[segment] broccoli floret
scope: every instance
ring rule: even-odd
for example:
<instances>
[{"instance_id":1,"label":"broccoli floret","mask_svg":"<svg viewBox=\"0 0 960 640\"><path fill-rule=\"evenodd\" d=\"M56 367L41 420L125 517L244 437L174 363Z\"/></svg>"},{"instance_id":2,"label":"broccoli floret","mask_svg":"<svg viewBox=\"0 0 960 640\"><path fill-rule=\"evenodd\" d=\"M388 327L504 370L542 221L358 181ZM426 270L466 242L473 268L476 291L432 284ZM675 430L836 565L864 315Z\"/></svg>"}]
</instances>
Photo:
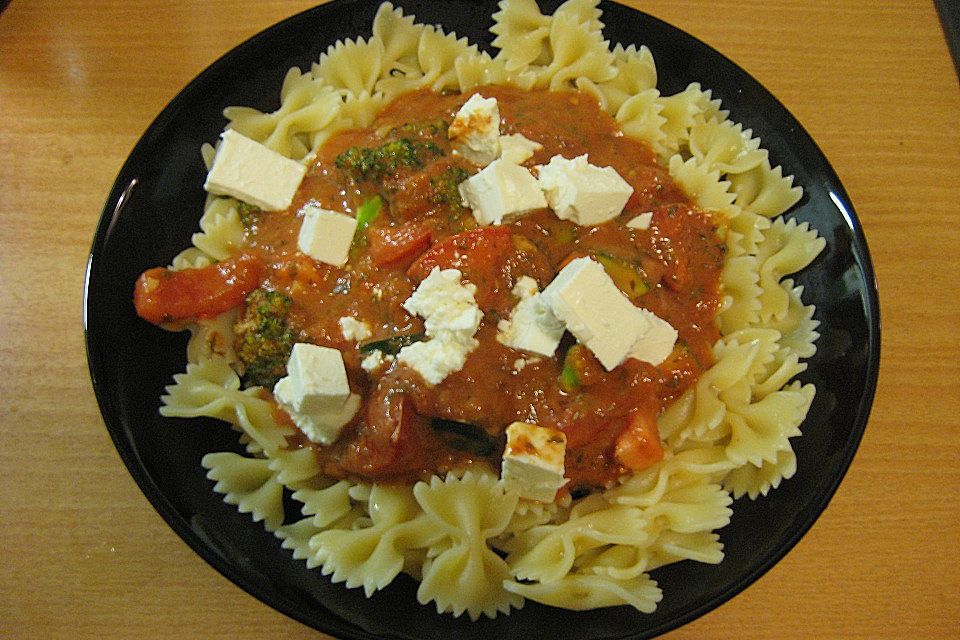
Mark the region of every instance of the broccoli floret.
<instances>
[{"instance_id":1,"label":"broccoli floret","mask_svg":"<svg viewBox=\"0 0 960 640\"><path fill-rule=\"evenodd\" d=\"M272 388L279 378L286 374L286 365L296 339L296 333L289 325L288 318L292 299L278 291L268 291L261 288L255 290L248 295L246 302L246 310L236 323L234 328L236 337L235 346L236 353L245 366L245 377L248 385L256 385Z\"/></svg>"},{"instance_id":2,"label":"broccoli floret","mask_svg":"<svg viewBox=\"0 0 960 640\"><path fill-rule=\"evenodd\" d=\"M469 178L470 174L461 165L452 165L430 180L431 192L430 197L431 203L448 205L458 211L464 208L458 188L459 184Z\"/></svg>"},{"instance_id":3,"label":"broccoli floret","mask_svg":"<svg viewBox=\"0 0 960 640\"><path fill-rule=\"evenodd\" d=\"M358 182L369 181L379 181L388 176L395 174L400 167L423 167L427 158L443 156L444 152L438 145L430 141L414 140L407 138L387 142L375 148L359 147L351 147L339 155L334 162L336 167L349 173Z\"/></svg>"},{"instance_id":4,"label":"broccoli floret","mask_svg":"<svg viewBox=\"0 0 960 640\"><path fill-rule=\"evenodd\" d=\"M256 225L260 216L263 212L260 208L245 202L238 202L237 209L240 220L242 224L245 228L249 229Z\"/></svg>"}]
</instances>

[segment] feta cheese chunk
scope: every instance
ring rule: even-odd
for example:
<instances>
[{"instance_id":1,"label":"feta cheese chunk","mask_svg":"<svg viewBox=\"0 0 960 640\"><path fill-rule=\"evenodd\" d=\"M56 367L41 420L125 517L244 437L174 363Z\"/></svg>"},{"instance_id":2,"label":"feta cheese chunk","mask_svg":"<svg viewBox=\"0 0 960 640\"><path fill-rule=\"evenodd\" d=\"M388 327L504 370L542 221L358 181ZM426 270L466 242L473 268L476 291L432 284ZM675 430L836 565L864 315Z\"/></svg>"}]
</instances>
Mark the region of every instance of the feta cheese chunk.
<instances>
[{"instance_id":1,"label":"feta cheese chunk","mask_svg":"<svg viewBox=\"0 0 960 640\"><path fill-rule=\"evenodd\" d=\"M472 283L461 284L461 271L454 269L441 270L435 267L420 284L413 294L402 304L407 311L424 318L426 340L403 347L397 355L399 361L414 369L431 385L439 384L450 374L463 368L468 354L480 344L474 337L482 318L482 313L477 306L474 296L476 288Z\"/></svg>"},{"instance_id":2,"label":"feta cheese chunk","mask_svg":"<svg viewBox=\"0 0 960 640\"><path fill-rule=\"evenodd\" d=\"M359 341L367 339L372 335L370 325L364 321L359 321L351 317L341 317L338 321L344 339L348 340Z\"/></svg>"},{"instance_id":3,"label":"feta cheese chunk","mask_svg":"<svg viewBox=\"0 0 960 640\"><path fill-rule=\"evenodd\" d=\"M361 362L361 368L366 372L370 373L378 369L383 365L391 363L395 358L393 355L385 354L380 349L375 349L368 354Z\"/></svg>"},{"instance_id":4,"label":"feta cheese chunk","mask_svg":"<svg viewBox=\"0 0 960 640\"><path fill-rule=\"evenodd\" d=\"M589 163L587 155L579 156L571 160L556 154L547 165L537 165L538 180L549 204L559 218L571 220L582 226L598 225L619 216L634 189L611 167L599 167Z\"/></svg>"},{"instance_id":5,"label":"feta cheese chunk","mask_svg":"<svg viewBox=\"0 0 960 640\"><path fill-rule=\"evenodd\" d=\"M324 209L311 202L302 207L303 220L298 237L298 246L300 251L317 261L341 267L346 264L357 225L356 219L348 215Z\"/></svg>"},{"instance_id":6,"label":"feta cheese chunk","mask_svg":"<svg viewBox=\"0 0 960 640\"><path fill-rule=\"evenodd\" d=\"M646 212L638 215L626 223L626 227L634 229L645 230L649 229L652 220L653 214L652 212Z\"/></svg>"},{"instance_id":7,"label":"feta cheese chunk","mask_svg":"<svg viewBox=\"0 0 960 640\"><path fill-rule=\"evenodd\" d=\"M509 320L502 320L498 325L497 340L506 346L546 356L552 356L556 351L565 329L563 323L558 320L549 307L542 299L539 293L536 281L528 276L521 276L512 291L521 300L512 311Z\"/></svg>"},{"instance_id":8,"label":"feta cheese chunk","mask_svg":"<svg viewBox=\"0 0 960 640\"><path fill-rule=\"evenodd\" d=\"M547 503L553 502L557 492L567 481L564 477L564 465L566 438L564 433L556 429L523 422L514 422L506 429L507 441L502 460L501 473L501 481L507 489L516 491L520 497Z\"/></svg>"},{"instance_id":9,"label":"feta cheese chunk","mask_svg":"<svg viewBox=\"0 0 960 640\"><path fill-rule=\"evenodd\" d=\"M565 266L541 295L556 317L566 324L566 328L583 344L589 348L608 371L612 370L630 356L659 365L672 349L677 333L670 325L647 310L637 308L618 288L600 264L592 259L584 257L573 260ZM657 360L668 342L670 349Z\"/></svg>"},{"instance_id":10,"label":"feta cheese chunk","mask_svg":"<svg viewBox=\"0 0 960 640\"><path fill-rule=\"evenodd\" d=\"M473 94L459 110L448 128L448 136L453 145L455 151L470 161L480 166L487 166L500 155L500 117L498 104L496 98L484 98L479 94Z\"/></svg>"},{"instance_id":11,"label":"feta cheese chunk","mask_svg":"<svg viewBox=\"0 0 960 640\"><path fill-rule=\"evenodd\" d=\"M516 164L520 164L531 158L534 153L544 148L540 143L533 141L520 134L500 135L500 157L508 162Z\"/></svg>"},{"instance_id":12,"label":"feta cheese chunk","mask_svg":"<svg viewBox=\"0 0 960 640\"><path fill-rule=\"evenodd\" d=\"M305 166L278 153L232 129L228 129L223 135L204 185L205 190L212 194L229 196L268 211L281 210L289 207L306 171Z\"/></svg>"},{"instance_id":13,"label":"feta cheese chunk","mask_svg":"<svg viewBox=\"0 0 960 640\"><path fill-rule=\"evenodd\" d=\"M637 309L646 316L648 323L648 329L631 348L630 357L655 365L663 363L672 352L678 338L678 332L665 320L646 309Z\"/></svg>"},{"instance_id":14,"label":"feta cheese chunk","mask_svg":"<svg viewBox=\"0 0 960 640\"><path fill-rule=\"evenodd\" d=\"M338 437L342 428L353 418L361 404L360 395L350 392L342 356L338 350L306 343L296 343L293 348L287 366L287 376L280 379L273 389L274 396L280 406L285 409L299 428L311 441L326 445L332 444Z\"/></svg>"},{"instance_id":15,"label":"feta cheese chunk","mask_svg":"<svg viewBox=\"0 0 960 640\"><path fill-rule=\"evenodd\" d=\"M460 184L458 188L464 205L472 209L473 215L480 225L500 224L505 217L523 214L532 210L547 207L547 202L536 179L526 168L499 158Z\"/></svg>"}]
</instances>

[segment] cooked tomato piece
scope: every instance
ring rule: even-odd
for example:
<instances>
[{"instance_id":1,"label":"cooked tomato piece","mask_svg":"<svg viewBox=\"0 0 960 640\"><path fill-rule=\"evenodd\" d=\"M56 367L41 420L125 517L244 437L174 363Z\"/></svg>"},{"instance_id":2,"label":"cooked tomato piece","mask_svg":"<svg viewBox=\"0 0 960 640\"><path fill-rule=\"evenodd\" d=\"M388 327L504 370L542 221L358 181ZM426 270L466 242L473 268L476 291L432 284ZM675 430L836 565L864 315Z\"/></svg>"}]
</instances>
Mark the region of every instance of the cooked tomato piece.
<instances>
[{"instance_id":1,"label":"cooked tomato piece","mask_svg":"<svg viewBox=\"0 0 960 640\"><path fill-rule=\"evenodd\" d=\"M252 290L258 287L264 275L264 265L258 258L248 255L241 255L201 268L176 271L160 267L147 270L137 280L134 291L134 303L138 316L154 324L169 324L198 319L212 318L241 304Z\"/></svg>"},{"instance_id":2,"label":"cooked tomato piece","mask_svg":"<svg viewBox=\"0 0 960 640\"><path fill-rule=\"evenodd\" d=\"M595 413L575 416L568 415L560 426L568 439L565 458L565 476L573 479L570 488L591 488L600 487L623 473L623 468L613 455L616 440L626 424L626 418L609 416Z\"/></svg>"},{"instance_id":3,"label":"cooked tomato piece","mask_svg":"<svg viewBox=\"0 0 960 640\"><path fill-rule=\"evenodd\" d=\"M413 260L429 247L432 239L432 228L420 222L409 222L396 227L367 228L366 234L370 243L370 257L378 267L393 266L403 266Z\"/></svg>"},{"instance_id":4,"label":"cooked tomato piece","mask_svg":"<svg viewBox=\"0 0 960 640\"><path fill-rule=\"evenodd\" d=\"M423 456L431 447L433 438L428 419L421 416L416 412L413 402L405 392L393 388L389 385L380 385L367 403L364 419L359 427L355 443L351 445L342 460L342 468L348 472L368 477L399 476L418 472L423 464Z\"/></svg>"},{"instance_id":5,"label":"cooked tomato piece","mask_svg":"<svg viewBox=\"0 0 960 640\"><path fill-rule=\"evenodd\" d=\"M640 471L662 460L664 453L661 442L654 412L641 409L631 415L627 427L617 439L615 449L616 460L632 471Z\"/></svg>"},{"instance_id":6,"label":"cooked tomato piece","mask_svg":"<svg viewBox=\"0 0 960 640\"><path fill-rule=\"evenodd\" d=\"M592 442L596 442L599 436L610 430L609 425L613 419L597 414L589 414L565 420L560 427L567 437L567 450L578 449Z\"/></svg>"},{"instance_id":7,"label":"cooked tomato piece","mask_svg":"<svg viewBox=\"0 0 960 640\"><path fill-rule=\"evenodd\" d=\"M425 279L435 266L444 269L455 268L461 270L471 267L480 270L494 263L499 255L503 255L512 248L511 238L512 232L510 228L501 226L492 226L473 229L448 237L434 244L424 253L417 260L408 270L408 275L418 281Z\"/></svg>"},{"instance_id":8,"label":"cooked tomato piece","mask_svg":"<svg viewBox=\"0 0 960 640\"><path fill-rule=\"evenodd\" d=\"M504 225L478 228L462 232L435 243L414 262L406 273L417 282L427 277L434 267L445 269L455 268L461 271L463 278L476 286L477 290L475 295L478 306L485 311L493 309L508 313L515 301L510 290L521 275L528 275L544 285L554 275L545 255L529 240Z\"/></svg>"}]
</instances>

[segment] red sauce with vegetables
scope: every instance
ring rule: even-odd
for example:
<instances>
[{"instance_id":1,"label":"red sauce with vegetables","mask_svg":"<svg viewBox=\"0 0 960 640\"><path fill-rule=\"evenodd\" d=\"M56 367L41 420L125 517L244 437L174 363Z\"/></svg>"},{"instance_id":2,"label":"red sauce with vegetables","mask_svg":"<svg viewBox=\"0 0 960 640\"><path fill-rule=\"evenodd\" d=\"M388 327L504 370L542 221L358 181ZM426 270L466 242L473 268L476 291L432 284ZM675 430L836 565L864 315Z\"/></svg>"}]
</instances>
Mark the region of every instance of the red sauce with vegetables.
<instances>
[{"instance_id":1,"label":"red sauce with vegetables","mask_svg":"<svg viewBox=\"0 0 960 640\"><path fill-rule=\"evenodd\" d=\"M697 209L656 162L648 146L623 136L592 98L576 93L554 93L489 87L479 93L499 100L503 134L520 133L544 146L525 165L546 164L555 153L570 158L587 153L591 164L614 167L635 190L621 216L591 228L560 220L547 208L500 226L480 228L456 195L455 184L478 169L452 152L445 127L469 95L409 94L389 105L367 130L342 132L329 140L319 151L289 211L251 214L241 264L261 264L254 287L281 292L290 299L288 319L299 340L336 348L342 351L352 390L363 395L364 405L335 444L325 448L298 437L290 446L311 446L328 475L406 481L452 468L470 459L487 458L496 468L504 447L504 429L515 420L563 429L568 439L565 467L569 490L601 487L625 473L644 468L663 457L655 417L712 363L711 346L720 336L715 324L724 247L717 233L720 221ZM553 358L529 358L523 367L514 364L526 355L497 342L497 322L507 317L517 300L511 291L518 278L530 275L543 289L567 260L586 255L598 260L633 303L649 309L678 329L679 340L673 353L660 367L629 359L609 373L567 334ZM485 316L476 335L479 344L462 369L431 387L413 370L397 363L368 375L360 366L362 345L343 338L338 320L349 315L371 325L370 342L422 334L424 323L401 306L434 266L460 269L464 279L477 286L476 299ZM356 237L346 268L313 262L298 252L299 210L308 201L353 215L374 196L382 198L382 208ZM213 289L183 307L204 318L227 302L239 306L250 289L247 278L228 276L240 266L225 262L216 275L198 276ZM138 312L152 322L185 313L163 293L158 301L137 287ZM377 150L402 140L410 163L382 162ZM354 149L366 149L365 165L373 174L357 175L342 159ZM648 230L630 229L625 222L648 210L654 214ZM184 295L195 296L185 284Z\"/></svg>"}]
</instances>

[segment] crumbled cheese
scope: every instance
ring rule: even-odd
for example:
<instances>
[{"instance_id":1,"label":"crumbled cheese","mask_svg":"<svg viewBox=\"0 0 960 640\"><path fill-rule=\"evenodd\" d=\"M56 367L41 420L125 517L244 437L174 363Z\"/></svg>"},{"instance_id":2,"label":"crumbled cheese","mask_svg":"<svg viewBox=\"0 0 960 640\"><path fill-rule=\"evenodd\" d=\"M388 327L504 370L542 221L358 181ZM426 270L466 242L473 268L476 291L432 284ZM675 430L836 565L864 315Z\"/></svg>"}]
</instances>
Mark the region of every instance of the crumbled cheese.
<instances>
[{"instance_id":1,"label":"crumbled cheese","mask_svg":"<svg viewBox=\"0 0 960 640\"><path fill-rule=\"evenodd\" d=\"M312 202L305 205L301 210L303 221L298 237L298 247L302 252L315 260L336 266L342 266L346 264L357 225L356 219L345 214L324 209Z\"/></svg>"},{"instance_id":2,"label":"crumbled cheese","mask_svg":"<svg viewBox=\"0 0 960 640\"><path fill-rule=\"evenodd\" d=\"M423 317L425 321L425 334L429 339L409 345L401 349L397 357L399 361L418 371L428 383L435 385L440 383L450 374L463 368L467 357L479 344L474 335L479 327L482 316L474 297L476 287L471 283L461 284L461 271L454 269L441 270L436 266L403 305L408 312Z\"/></svg>"},{"instance_id":3,"label":"crumbled cheese","mask_svg":"<svg viewBox=\"0 0 960 640\"><path fill-rule=\"evenodd\" d=\"M496 159L500 154L500 117L498 104L496 98L484 98L479 94L473 94L458 111L448 129L448 136L452 143L455 151L477 165L486 166Z\"/></svg>"},{"instance_id":4,"label":"crumbled cheese","mask_svg":"<svg viewBox=\"0 0 960 640\"><path fill-rule=\"evenodd\" d=\"M557 492L567 481L564 477L564 463L566 443L565 433L556 429L523 422L514 422L506 429L507 441L502 460L501 480L507 489L516 491L520 497L547 503L554 500Z\"/></svg>"},{"instance_id":5,"label":"crumbled cheese","mask_svg":"<svg viewBox=\"0 0 960 640\"><path fill-rule=\"evenodd\" d=\"M232 129L228 129L223 135L205 182L204 187L209 193L230 196L265 210L282 210L289 207L306 171L305 166L278 153Z\"/></svg>"},{"instance_id":6,"label":"crumbled cheese","mask_svg":"<svg viewBox=\"0 0 960 640\"><path fill-rule=\"evenodd\" d=\"M547 356L551 356L555 353L564 332L564 324L558 320L549 307L542 299L539 293L536 281L528 276L521 276L512 291L520 300L516 307L512 310L509 320L503 320L498 323L497 340L506 346Z\"/></svg>"},{"instance_id":7,"label":"crumbled cheese","mask_svg":"<svg viewBox=\"0 0 960 640\"><path fill-rule=\"evenodd\" d=\"M544 148L541 144L531 140L520 134L511 134L509 135L501 135L499 140L500 146L500 158L515 164L520 164L531 158L534 153Z\"/></svg>"},{"instance_id":8,"label":"crumbled cheese","mask_svg":"<svg viewBox=\"0 0 960 640\"><path fill-rule=\"evenodd\" d=\"M609 372L630 356L658 364L669 355L669 351L657 360L669 341L671 351L677 333L670 325L647 310L638 308L621 292L600 264L592 259L584 257L576 259L567 264L541 294L542 298L578 341L588 347Z\"/></svg>"},{"instance_id":9,"label":"crumbled cheese","mask_svg":"<svg viewBox=\"0 0 960 640\"><path fill-rule=\"evenodd\" d=\"M343 427L353 418L360 406L360 396L350 391L342 356L338 350L306 343L296 343L293 348L287 366L287 376L280 379L272 391L279 405L285 409L299 428L311 441L327 445L335 441Z\"/></svg>"},{"instance_id":10,"label":"crumbled cheese","mask_svg":"<svg viewBox=\"0 0 960 640\"><path fill-rule=\"evenodd\" d=\"M635 229L644 230L649 229L652 220L653 214L652 212L646 212L638 215L626 223L626 227Z\"/></svg>"},{"instance_id":11,"label":"crumbled cheese","mask_svg":"<svg viewBox=\"0 0 960 640\"><path fill-rule=\"evenodd\" d=\"M535 356L528 356L526 357L517 358L513 363L513 369L515 372L519 372L523 370L526 366L540 362L542 358Z\"/></svg>"},{"instance_id":12,"label":"crumbled cheese","mask_svg":"<svg viewBox=\"0 0 960 640\"><path fill-rule=\"evenodd\" d=\"M589 163L587 155L579 156L571 160L556 154L547 165L537 165L539 183L550 206L559 218L571 220L583 226L597 225L612 219L620 214L634 189L611 167L599 167Z\"/></svg>"},{"instance_id":13,"label":"crumbled cheese","mask_svg":"<svg viewBox=\"0 0 960 640\"><path fill-rule=\"evenodd\" d=\"M370 352L361 362L361 368L368 373L375 371L383 365L392 362L395 356L388 354L385 355L381 350L377 349Z\"/></svg>"},{"instance_id":14,"label":"crumbled cheese","mask_svg":"<svg viewBox=\"0 0 960 640\"><path fill-rule=\"evenodd\" d=\"M512 293L521 300L530 298L536 296L539 292L539 286L535 279L525 275L518 278L512 290Z\"/></svg>"},{"instance_id":15,"label":"crumbled cheese","mask_svg":"<svg viewBox=\"0 0 960 640\"><path fill-rule=\"evenodd\" d=\"M498 159L460 184L458 188L464 206L470 207L477 222L482 225L500 224L505 217L519 215L548 205L535 177L525 168L502 159Z\"/></svg>"},{"instance_id":16,"label":"crumbled cheese","mask_svg":"<svg viewBox=\"0 0 960 640\"><path fill-rule=\"evenodd\" d=\"M348 340L359 341L367 339L372 335L370 325L364 321L359 321L351 317L341 317L338 321L344 339Z\"/></svg>"}]
</instances>

